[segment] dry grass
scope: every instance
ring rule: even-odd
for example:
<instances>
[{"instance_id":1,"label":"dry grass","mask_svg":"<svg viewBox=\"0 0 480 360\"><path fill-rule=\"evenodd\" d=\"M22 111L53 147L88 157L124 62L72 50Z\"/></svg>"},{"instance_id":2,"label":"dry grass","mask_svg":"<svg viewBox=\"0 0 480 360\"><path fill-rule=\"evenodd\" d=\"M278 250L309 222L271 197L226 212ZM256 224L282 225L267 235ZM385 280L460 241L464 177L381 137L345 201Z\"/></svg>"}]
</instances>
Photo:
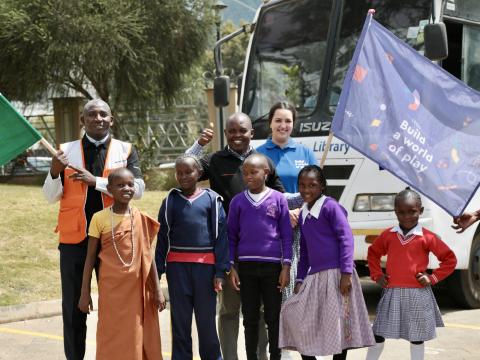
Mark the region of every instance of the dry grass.
<instances>
[{"instance_id":1,"label":"dry grass","mask_svg":"<svg viewBox=\"0 0 480 360\"><path fill-rule=\"evenodd\" d=\"M40 187L36 186L10 185L0 184L0 193L3 200L2 210L0 218L0 306L27 303L37 301L60 298L60 276L59 271L58 236L53 231L55 227L58 208L58 204L52 205L45 201ZM156 219L162 199L167 192L155 191L147 191L141 200L134 202L136 206Z\"/></svg>"}]
</instances>

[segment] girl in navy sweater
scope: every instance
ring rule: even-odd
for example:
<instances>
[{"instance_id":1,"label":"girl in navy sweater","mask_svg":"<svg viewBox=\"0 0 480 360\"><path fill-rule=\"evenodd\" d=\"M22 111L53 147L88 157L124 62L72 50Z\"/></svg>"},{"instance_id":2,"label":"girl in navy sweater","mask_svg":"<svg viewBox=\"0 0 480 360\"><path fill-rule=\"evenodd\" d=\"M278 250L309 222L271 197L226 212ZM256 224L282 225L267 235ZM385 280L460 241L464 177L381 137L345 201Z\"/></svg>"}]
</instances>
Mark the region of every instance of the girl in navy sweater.
<instances>
[{"instance_id":1,"label":"girl in navy sweater","mask_svg":"<svg viewBox=\"0 0 480 360\"><path fill-rule=\"evenodd\" d=\"M258 330L261 304L263 301L265 318L268 329L270 360L280 359L281 352L278 346L279 319L282 295L282 290L289 284L290 269L292 250L292 233L287 202L282 194L265 186L265 182L269 172L267 158L260 154L252 154L244 162L242 169L243 179L248 189L236 195L230 204L228 220L228 234L230 246L230 261L238 266L238 272L233 266L230 275L233 287L240 292L241 297L246 350L248 360L257 360Z\"/></svg>"},{"instance_id":2,"label":"girl in navy sweater","mask_svg":"<svg viewBox=\"0 0 480 360\"><path fill-rule=\"evenodd\" d=\"M166 272L171 308L172 334L172 360L192 359L191 337L192 315L194 311L197 324L202 324L202 331L198 331L200 358L216 360L221 359L220 348L215 324L216 306L216 292L221 291L226 273L229 269L226 218L220 195L209 189L201 189L196 183L202 172L200 162L189 154L177 159L175 163L175 176L180 188L171 190L162 204L159 214L160 230L157 242L155 258L159 277Z\"/></svg>"}]
</instances>

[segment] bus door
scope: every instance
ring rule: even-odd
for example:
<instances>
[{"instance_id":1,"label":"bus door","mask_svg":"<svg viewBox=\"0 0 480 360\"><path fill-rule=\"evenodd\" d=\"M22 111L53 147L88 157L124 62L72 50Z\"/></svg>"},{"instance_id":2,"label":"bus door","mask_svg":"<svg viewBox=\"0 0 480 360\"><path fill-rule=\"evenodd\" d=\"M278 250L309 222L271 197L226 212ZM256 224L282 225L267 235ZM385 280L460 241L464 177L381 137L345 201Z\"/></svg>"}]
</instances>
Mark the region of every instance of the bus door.
<instances>
[{"instance_id":1,"label":"bus door","mask_svg":"<svg viewBox=\"0 0 480 360\"><path fill-rule=\"evenodd\" d=\"M461 19L444 17L444 22L447 29L449 53L448 58L442 61L442 67L447 71L473 88L480 91L480 24L472 23L464 23Z\"/></svg>"}]
</instances>

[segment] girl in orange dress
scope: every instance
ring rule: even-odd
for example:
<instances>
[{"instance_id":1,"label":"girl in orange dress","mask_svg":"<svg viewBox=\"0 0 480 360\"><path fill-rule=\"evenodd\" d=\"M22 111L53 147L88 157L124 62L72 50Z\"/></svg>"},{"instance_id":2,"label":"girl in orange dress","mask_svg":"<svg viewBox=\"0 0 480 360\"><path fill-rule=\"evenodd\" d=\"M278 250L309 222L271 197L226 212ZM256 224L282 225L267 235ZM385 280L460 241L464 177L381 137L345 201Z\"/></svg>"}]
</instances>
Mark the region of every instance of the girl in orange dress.
<instances>
[{"instance_id":1,"label":"girl in orange dress","mask_svg":"<svg viewBox=\"0 0 480 360\"><path fill-rule=\"evenodd\" d=\"M93 309L90 291L92 273L97 257L97 250L100 245L99 258L100 262L98 284L99 290L96 359L155 360L162 359L158 313L165 308L165 299L160 289L155 264L153 260L151 245L159 229L159 223L129 205L134 193L134 177L127 168L116 170L109 175L107 188L114 198L114 205L94 214L89 227L89 241L83 277L82 289L78 307L86 313Z\"/></svg>"}]
</instances>

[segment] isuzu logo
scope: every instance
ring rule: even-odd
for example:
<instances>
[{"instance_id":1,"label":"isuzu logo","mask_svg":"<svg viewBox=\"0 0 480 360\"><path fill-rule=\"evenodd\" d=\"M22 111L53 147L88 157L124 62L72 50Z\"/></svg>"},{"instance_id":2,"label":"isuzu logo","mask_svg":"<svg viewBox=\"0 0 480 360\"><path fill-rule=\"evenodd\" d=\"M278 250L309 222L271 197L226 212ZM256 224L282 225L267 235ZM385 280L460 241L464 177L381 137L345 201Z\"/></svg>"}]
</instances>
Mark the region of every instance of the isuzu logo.
<instances>
[{"instance_id":1,"label":"isuzu logo","mask_svg":"<svg viewBox=\"0 0 480 360\"><path fill-rule=\"evenodd\" d=\"M299 133L318 132L327 132L327 134L330 130L331 124L331 122L302 122L300 125L299 129Z\"/></svg>"}]
</instances>

